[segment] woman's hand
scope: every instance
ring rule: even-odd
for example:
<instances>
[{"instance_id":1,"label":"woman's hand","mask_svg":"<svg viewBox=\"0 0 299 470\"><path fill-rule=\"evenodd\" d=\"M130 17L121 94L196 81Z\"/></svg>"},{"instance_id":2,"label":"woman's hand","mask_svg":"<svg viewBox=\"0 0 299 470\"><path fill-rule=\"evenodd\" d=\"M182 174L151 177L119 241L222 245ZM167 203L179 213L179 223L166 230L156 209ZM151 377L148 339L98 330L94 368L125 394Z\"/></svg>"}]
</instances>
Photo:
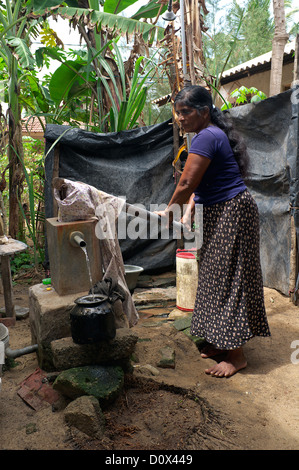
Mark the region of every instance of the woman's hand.
<instances>
[{"instance_id":1,"label":"woman's hand","mask_svg":"<svg viewBox=\"0 0 299 470\"><path fill-rule=\"evenodd\" d=\"M191 231L194 220L195 206L194 197L194 193L193 193L190 198L188 202L187 207L183 216L181 219L181 223L185 226L188 231Z\"/></svg>"},{"instance_id":2,"label":"woman's hand","mask_svg":"<svg viewBox=\"0 0 299 470\"><path fill-rule=\"evenodd\" d=\"M164 218L164 223L166 220L167 224L166 226L167 228L172 224L173 220L173 212L166 209L162 211L155 211L154 213L161 217L163 220Z\"/></svg>"}]
</instances>

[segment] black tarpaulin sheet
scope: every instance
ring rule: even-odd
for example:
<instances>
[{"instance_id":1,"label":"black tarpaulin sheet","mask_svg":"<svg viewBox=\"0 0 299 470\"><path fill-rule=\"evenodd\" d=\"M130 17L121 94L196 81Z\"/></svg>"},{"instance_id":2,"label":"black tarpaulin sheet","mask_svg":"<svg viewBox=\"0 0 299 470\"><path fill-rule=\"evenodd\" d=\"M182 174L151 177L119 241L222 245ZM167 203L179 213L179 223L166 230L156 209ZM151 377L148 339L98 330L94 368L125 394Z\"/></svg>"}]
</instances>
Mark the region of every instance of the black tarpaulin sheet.
<instances>
[{"instance_id":1,"label":"black tarpaulin sheet","mask_svg":"<svg viewBox=\"0 0 299 470\"><path fill-rule=\"evenodd\" d=\"M230 111L237 128L247 143L251 161L250 176L247 181L248 188L256 200L260 214L261 247L261 261L265 286L276 289L287 295L289 291L291 236L291 218L293 214L297 233L299 229L298 206L298 101L294 100L294 89L257 103L235 108ZM157 125L124 132L107 134L96 134L77 129L72 129L65 133L66 126L48 125L45 134L47 151L60 135L59 146L59 176L78 181L84 182L115 196L125 196L128 203L141 203L148 208L151 203L167 203L175 189L172 170L173 152L172 126L167 122ZM120 240L125 263L139 265L150 271L165 270L173 266L175 261L176 240L144 240ZM53 169L53 151L46 157L46 217L52 217L52 202L51 181Z\"/></svg>"},{"instance_id":2,"label":"black tarpaulin sheet","mask_svg":"<svg viewBox=\"0 0 299 470\"><path fill-rule=\"evenodd\" d=\"M298 144L298 114L291 101L292 89L258 103L235 108L230 113L233 117L235 125L246 141L250 157L250 174L246 182L250 191L257 203L260 215L260 229L261 237L260 242L261 262L265 286L276 289L287 295L289 294L291 242L291 205L297 205L296 201L298 193L297 186ZM299 226L297 222L297 230Z\"/></svg>"},{"instance_id":3,"label":"black tarpaulin sheet","mask_svg":"<svg viewBox=\"0 0 299 470\"><path fill-rule=\"evenodd\" d=\"M75 181L80 181L112 195L125 198L129 204L142 204L149 211L151 204L167 204L174 190L174 183L172 162L173 158L173 133L171 120L160 124L117 133L100 134L88 132L80 129L56 125L48 125L45 132L46 144L46 154L54 143L59 138L59 176ZM159 239L151 240L145 232L142 239L133 239L127 238L119 240L125 264L141 265L147 272L153 271L158 272L173 268L175 260L176 240L163 240ZM46 218L53 217L52 191L51 187L54 159L54 149L47 154L45 164L46 176L45 199Z\"/></svg>"}]
</instances>

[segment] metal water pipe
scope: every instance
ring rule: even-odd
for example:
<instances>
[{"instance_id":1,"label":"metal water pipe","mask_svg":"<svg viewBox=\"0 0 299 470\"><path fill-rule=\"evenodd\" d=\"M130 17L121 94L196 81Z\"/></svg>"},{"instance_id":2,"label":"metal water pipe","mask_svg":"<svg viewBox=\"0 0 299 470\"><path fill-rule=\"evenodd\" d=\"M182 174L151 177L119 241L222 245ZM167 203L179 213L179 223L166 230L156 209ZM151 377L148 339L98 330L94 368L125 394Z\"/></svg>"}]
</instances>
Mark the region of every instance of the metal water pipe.
<instances>
[{"instance_id":1,"label":"metal water pipe","mask_svg":"<svg viewBox=\"0 0 299 470\"><path fill-rule=\"evenodd\" d=\"M182 54L183 72L185 85L186 87L187 64L186 57L186 43L185 24L185 11L184 0L180 0L181 21L181 34L182 50Z\"/></svg>"},{"instance_id":2,"label":"metal water pipe","mask_svg":"<svg viewBox=\"0 0 299 470\"><path fill-rule=\"evenodd\" d=\"M186 44L185 21L185 9L184 0L180 0L181 24L181 32L182 54L183 73L184 79L184 86L187 86L190 81L191 80L187 80L187 63ZM169 0L168 8L166 13L161 17L166 21L172 21L177 17L172 10L172 0ZM186 135L187 145L188 150L190 146L190 135L188 134Z\"/></svg>"},{"instance_id":3,"label":"metal water pipe","mask_svg":"<svg viewBox=\"0 0 299 470\"><path fill-rule=\"evenodd\" d=\"M86 247L86 243L84 239L84 235L80 232L79 231L75 231L70 233L69 240L70 242L73 246Z\"/></svg>"}]
</instances>

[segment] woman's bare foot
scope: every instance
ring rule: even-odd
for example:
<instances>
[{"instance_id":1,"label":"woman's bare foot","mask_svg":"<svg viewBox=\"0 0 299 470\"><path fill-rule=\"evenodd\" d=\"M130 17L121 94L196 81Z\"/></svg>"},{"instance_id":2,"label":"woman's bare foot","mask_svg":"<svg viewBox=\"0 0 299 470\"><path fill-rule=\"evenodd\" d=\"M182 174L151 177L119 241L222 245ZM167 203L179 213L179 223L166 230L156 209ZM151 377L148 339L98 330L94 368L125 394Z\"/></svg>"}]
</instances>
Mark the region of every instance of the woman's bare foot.
<instances>
[{"instance_id":1,"label":"woman's bare foot","mask_svg":"<svg viewBox=\"0 0 299 470\"><path fill-rule=\"evenodd\" d=\"M206 373L216 377L230 377L240 370L247 366L247 362L244 355L242 347L237 349L228 351L228 352L224 360L216 364L210 368L205 370Z\"/></svg>"},{"instance_id":2,"label":"woman's bare foot","mask_svg":"<svg viewBox=\"0 0 299 470\"><path fill-rule=\"evenodd\" d=\"M220 349L215 348L212 344L207 344L201 351L201 357L204 358L208 358L223 354L223 353L227 352L227 351Z\"/></svg>"}]
</instances>

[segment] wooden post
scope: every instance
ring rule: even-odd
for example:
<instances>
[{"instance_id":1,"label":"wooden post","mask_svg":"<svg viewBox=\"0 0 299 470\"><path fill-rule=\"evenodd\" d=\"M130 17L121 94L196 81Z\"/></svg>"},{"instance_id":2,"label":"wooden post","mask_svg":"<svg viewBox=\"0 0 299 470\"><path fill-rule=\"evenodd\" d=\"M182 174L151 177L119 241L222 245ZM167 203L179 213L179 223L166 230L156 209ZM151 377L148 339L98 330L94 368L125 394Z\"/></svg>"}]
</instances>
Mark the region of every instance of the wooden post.
<instances>
[{"instance_id":1,"label":"wooden post","mask_svg":"<svg viewBox=\"0 0 299 470\"><path fill-rule=\"evenodd\" d=\"M299 79L299 34L296 35L295 44L295 51L294 64L293 77L294 85Z\"/></svg>"},{"instance_id":2,"label":"wooden post","mask_svg":"<svg viewBox=\"0 0 299 470\"><path fill-rule=\"evenodd\" d=\"M298 254L297 231L295 225L294 217L291 213L291 241L290 264L290 277L289 288L290 300L297 305L298 302L294 300L297 296L297 293L295 293L296 283L298 275ZM293 79L292 88L295 89L299 83L299 35L297 34L295 42L295 53L294 62ZM298 139L297 141L297 155L299 155L298 148L299 144ZM299 138L299 132L297 127L297 139ZM298 121L296 126L299 126Z\"/></svg>"},{"instance_id":3,"label":"wooden post","mask_svg":"<svg viewBox=\"0 0 299 470\"><path fill-rule=\"evenodd\" d=\"M57 144L54 149L54 158L53 167L52 180L57 177L59 177L59 156L60 148L59 144ZM53 192L53 217L57 217L58 213L58 205Z\"/></svg>"},{"instance_id":4,"label":"wooden post","mask_svg":"<svg viewBox=\"0 0 299 470\"><path fill-rule=\"evenodd\" d=\"M2 283L4 292L5 306L5 318L0 318L1 322L6 324L6 326L13 326L16 320L16 314L13 299L12 281L10 263L10 259L9 255L5 256L1 256L1 271Z\"/></svg>"}]
</instances>

